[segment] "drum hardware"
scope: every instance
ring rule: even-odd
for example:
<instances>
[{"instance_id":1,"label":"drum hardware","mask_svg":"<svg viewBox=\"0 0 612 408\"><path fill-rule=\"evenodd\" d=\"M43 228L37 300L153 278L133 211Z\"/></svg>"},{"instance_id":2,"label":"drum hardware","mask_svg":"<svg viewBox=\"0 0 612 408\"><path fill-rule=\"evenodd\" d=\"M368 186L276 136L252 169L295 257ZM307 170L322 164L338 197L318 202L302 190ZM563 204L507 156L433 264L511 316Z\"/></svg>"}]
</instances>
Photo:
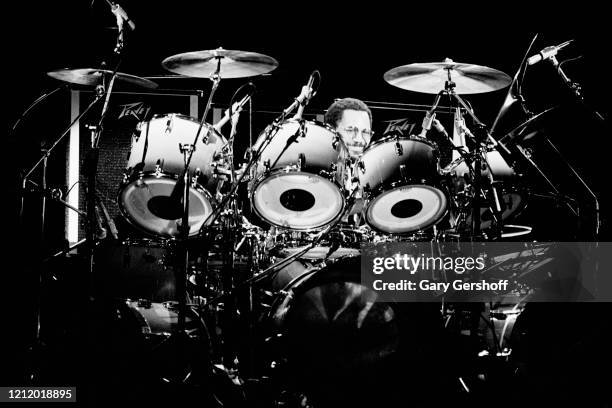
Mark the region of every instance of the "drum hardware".
<instances>
[{"instance_id":1,"label":"drum hardware","mask_svg":"<svg viewBox=\"0 0 612 408\"><path fill-rule=\"evenodd\" d=\"M437 146L428 140L415 136L399 138L392 136L373 142L363 153L357 165L358 169L357 174L366 204L365 218L368 225L379 232L394 234L409 234L417 230L430 227L441 220L446 212L447 204L447 197L440 184ZM397 143L402 147L402 156L397 155Z\"/></svg>"},{"instance_id":2,"label":"drum hardware","mask_svg":"<svg viewBox=\"0 0 612 408\"><path fill-rule=\"evenodd\" d=\"M338 217L334 222L330 224L314 237L312 241L301 250L287 257L272 265L264 270L259 272L254 276L243 283L245 285L253 285L264 280L292 262L300 258L315 247L319 242L325 238L340 221L342 217ZM349 205L346 206L343 213L354 204L357 189L354 189L351 193L348 199Z\"/></svg>"},{"instance_id":3,"label":"drum hardware","mask_svg":"<svg viewBox=\"0 0 612 408\"><path fill-rule=\"evenodd\" d=\"M385 81L392 85L402 89L429 94L438 94L440 89L446 87L449 76L452 72L452 80L449 84L455 89L458 94L474 94L492 92L507 87L512 80L507 74L492 68L472 64L458 63L446 58L445 62L423 63L415 63L394 68L384 74Z\"/></svg>"},{"instance_id":4,"label":"drum hardware","mask_svg":"<svg viewBox=\"0 0 612 408\"><path fill-rule=\"evenodd\" d=\"M399 137L398 136L395 143L395 147L397 156L403 156L403 148L399 141ZM401 165L400 166L400 171L402 171L402 166L405 171L405 165Z\"/></svg>"},{"instance_id":5,"label":"drum hardware","mask_svg":"<svg viewBox=\"0 0 612 408\"><path fill-rule=\"evenodd\" d=\"M146 87L156 87L155 83L142 78L118 72L122 47L116 47L114 53L118 61L113 70L97 69L68 69L48 72L47 75L63 82L88 86L95 86L96 90L94 99L71 123L49 148L43 149L41 158L26 172L21 181L22 193L21 206L19 212L21 226L25 226L24 217L24 196L30 176L42 165L42 174L41 191L45 192L47 188L46 176L48 159L57 146L77 123L97 104L104 100L98 123L93 134L90 149L87 154L85 162L85 168L87 173L86 206L86 238L84 243L87 247L90 263L88 274L91 283L87 289L88 295L93 295L92 283L93 279L93 253L96 241L95 188L96 183L95 176L97 165L98 145L107 111L109 101L115 82ZM35 316L36 320L34 340L29 352L37 352L43 345L40 335L40 295L36 302ZM44 249L44 242L46 207L47 194L43 194L41 205L41 224L40 235L41 239L40 248ZM32 381L38 376L37 368L29 367L32 371L27 373ZM43 282L42 268L39 267L37 284L40 290ZM45 99L57 91L53 91L36 100L28 109ZM123 43L123 32L120 26L117 44ZM76 209L66 204L67 208ZM19 122L13 126L13 131ZM22 116L26 115L27 109Z\"/></svg>"},{"instance_id":6,"label":"drum hardware","mask_svg":"<svg viewBox=\"0 0 612 408\"><path fill-rule=\"evenodd\" d=\"M460 95L465 94L489 92L506 87L511 83L510 77L502 72L487 67L456 63L448 58L442 63L410 64L392 69L385 74L385 80L392 85L409 90L426 93L435 93L436 97L431 108L425 115L421 136L425 136L435 118L435 111L440 101L442 95L447 95L455 100L467 113L473 121L478 131L474 134L464 125L461 111L457 108L455 116L455 123L465 135L470 136L477 145L477 154L473 155L473 163L466 163L468 167L479 169L484 165L489 167L488 177L490 186L495 184L492 171L487 158L482 153L489 143L498 144L487 129L486 125L480 121L471 108ZM483 176L481 171L474 171L472 180L474 193L472 199L472 227L471 232L473 236L479 236L481 228L481 189L484 184L482 180ZM501 201L496 188L490 188L491 201L492 227L493 235L499 237L503 227ZM429 82L425 87L423 77L440 82L439 90L435 91Z\"/></svg>"}]
</instances>

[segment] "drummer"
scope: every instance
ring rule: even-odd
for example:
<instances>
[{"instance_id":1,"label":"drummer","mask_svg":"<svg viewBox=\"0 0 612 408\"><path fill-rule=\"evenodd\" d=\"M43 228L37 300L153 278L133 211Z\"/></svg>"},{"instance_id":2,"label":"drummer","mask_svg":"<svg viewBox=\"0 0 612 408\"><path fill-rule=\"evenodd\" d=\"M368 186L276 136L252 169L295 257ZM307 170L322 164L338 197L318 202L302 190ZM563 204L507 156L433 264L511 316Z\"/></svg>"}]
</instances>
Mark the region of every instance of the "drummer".
<instances>
[{"instance_id":1,"label":"drummer","mask_svg":"<svg viewBox=\"0 0 612 408\"><path fill-rule=\"evenodd\" d=\"M342 138L343 142L347 147L350 156L354 163L362 154L366 146L368 146L373 136L372 125L372 113L368 106L361 100L353 98L343 98L335 101L328 109L325 115L325 122L334 128ZM363 224L363 202L359 191L356 194L356 201L352 208L343 218L342 222L357 226Z\"/></svg>"},{"instance_id":2,"label":"drummer","mask_svg":"<svg viewBox=\"0 0 612 408\"><path fill-rule=\"evenodd\" d=\"M373 135L372 129L372 113L368 106L360 100L353 98L343 98L335 101L328 109L324 117L325 122L334 128L341 136L348 149L351 158L356 159L361 155L364 149L369 143Z\"/></svg>"}]
</instances>

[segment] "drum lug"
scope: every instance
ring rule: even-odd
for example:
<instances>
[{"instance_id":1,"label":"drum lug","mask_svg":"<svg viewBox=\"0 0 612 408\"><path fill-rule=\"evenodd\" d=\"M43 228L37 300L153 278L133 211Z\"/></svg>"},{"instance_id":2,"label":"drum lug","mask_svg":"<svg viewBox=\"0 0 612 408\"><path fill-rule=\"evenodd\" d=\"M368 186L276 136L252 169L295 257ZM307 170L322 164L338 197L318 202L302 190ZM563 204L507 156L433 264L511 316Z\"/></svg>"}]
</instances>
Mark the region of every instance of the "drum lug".
<instances>
[{"instance_id":1,"label":"drum lug","mask_svg":"<svg viewBox=\"0 0 612 408\"><path fill-rule=\"evenodd\" d=\"M202 137L202 143L207 145L210 138L211 129L212 128L208 127L205 133Z\"/></svg>"},{"instance_id":2,"label":"drum lug","mask_svg":"<svg viewBox=\"0 0 612 408\"><path fill-rule=\"evenodd\" d=\"M202 175L202 171L199 169L201 168L197 168L191 180L191 187L195 188L197 185Z\"/></svg>"},{"instance_id":3,"label":"drum lug","mask_svg":"<svg viewBox=\"0 0 612 408\"><path fill-rule=\"evenodd\" d=\"M156 163L155 170L155 177L160 177L163 171L163 163L162 159L158 159Z\"/></svg>"},{"instance_id":4,"label":"drum lug","mask_svg":"<svg viewBox=\"0 0 612 408\"><path fill-rule=\"evenodd\" d=\"M270 159L266 159L266 161L265 159L263 163L265 170L265 172L268 173L270 172Z\"/></svg>"},{"instance_id":5,"label":"drum lug","mask_svg":"<svg viewBox=\"0 0 612 408\"><path fill-rule=\"evenodd\" d=\"M172 131L172 126L173 116L170 116L167 121L166 126L165 135L169 135Z\"/></svg>"},{"instance_id":6,"label":"drum lug","mask_svg":"<svg viewBox=\"0 0 612 408\"><path fill-rule=\"evenodd\" d=\"M139 139L142 133L143 122L139 122L136 126L135 132L134 132L132 136L134 140L134 142L138 142ZM128 158L129 160L129 157Z\"/></svg>"},{"instance_id":7,"label":"drum lug","mask_svg":"<svg viewBox=\"0 0 612 408\"><path fill-rule=\"evenodd\" d=\"M399 140L396 140L395 145L396 154L399 156L402 156L403 154L403 148Z\"/></svg>"},{"instance_id":8,"label":"drum lug","mask_svg":"<svg viewBox=\"0 0 612 408\"><path fill-rule=\"evenodd\" d=\"M399 167L401 177L405 183L406 182L408 181L408 176L405 164L401 164Z\"/></svg>"},{"instance_id":9,"label":"drum lug","mask_svg":"<svg viewBox=\"0 0 612 408\"><path fill-rule=\"evenodd\" d=\"M141 307L147 309L151 308L152 304L152 302L148 299L138 299L137 302L138 307Z\"/></svg>"},{"instance_id":10,"label":"drum lug","mask_svg":"<svg viewBox=\"0 0 612 408\"><path fill-rule=\"evenodd\" d=\"M336 173L337 167L336 163L331 163L330 165L330 169L329 171L321 170L318 174L330 180L331 181L333 181L334 177L334 176Z\"/></svg>"},{"instance_id":11,"label":"drum lug","mask_svg":"<svg viewBox=\"0 0 612 408\"><path fill-rule=\"evenodd\" d=\"M298 158L297 165L297 169L298 171L302 171L303 167L304 169L306 164L305 154L303 153L299 153Z\"/></svg>"}]
</instances>

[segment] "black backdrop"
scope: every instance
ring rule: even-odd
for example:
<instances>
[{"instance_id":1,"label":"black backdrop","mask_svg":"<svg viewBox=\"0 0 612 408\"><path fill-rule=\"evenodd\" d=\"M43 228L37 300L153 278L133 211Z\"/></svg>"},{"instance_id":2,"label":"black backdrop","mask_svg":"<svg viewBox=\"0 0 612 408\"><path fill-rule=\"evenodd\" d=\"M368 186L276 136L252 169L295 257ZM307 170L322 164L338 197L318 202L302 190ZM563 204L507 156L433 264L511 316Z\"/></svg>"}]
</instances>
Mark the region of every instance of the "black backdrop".
<instances>
[{"instance_id":1,"label":"black backdrop","mask_svg":"<svg viewBox=\"0 0 612 408\"><path fill-rule=\"evenodd\" d=\"M585 56L567 65L567 73L582 83L587 101L607 115L609 111L607 97L610 87L606 54L609 31L603 10L584 3L563 9L558 6L536 11L534 5L509 2L493 7L446 5L438 2L420 5L412 3L394 4L375 3L319 4L311 2L275 4L260 2L246 4L179 0L164 2L126 0L120 2L138 26L135 33L129 33L121 71L139 75L164 74L160 64L165 57L181 52L221 47L263 53L276 58L280 65L270 76L255 79L258 90L253 103L260 109L283 109L297 95L313 69L322 71L322 86L307 110L322 111L337 97L352 96L363 100L423 104L431 103L433 97L396 89L383 81L383 73L396 66L410 63L440 61L449 56L456 61L490 66L513 75L533 35L540 32L536 50L574 37L576 41L564 56ZM69 122L68 92L58 93L33 111L15 135L8 131L22 111L41 93L59 84L44 75L46 71L66 67L95 67L108 58L114 46L114 18L103 0L90 1L14 2L3 6L4 116L6 120L4 146L7 189L5 193L9 261L23 266L37 257L36 203L31 204L23 241L17 239L18 175L36 161L41 143L50 143ZM551 135L567 158L578 168L600 197L603 223L602 239L609 239L609 128L594 125L587 115L572 104L549 64L542 63L530 68L525 86L525 96L535 112L561 103L566 109L555 121L556 131ZM492 122L505 96L505 91L467 97L485 123ZM63 234L63 211L48 205L54 216L49 219L46 251L60 247ZM549 210L550 204L545 202L532 217L549 220L550 227L564 233L570 221ZM210 90L207 80L167 80L159 85L166 88ZM226 105L235 90L247 80L234 79L223 82L215 102ZM50 183L62 184L64 159L60 157L50 163ZM17 286L8 283L5 288L24 299L31 294L29 279L18 279ZM569 191L587 200L579 187L568 187Z\"/></svg>"}]
</instances>

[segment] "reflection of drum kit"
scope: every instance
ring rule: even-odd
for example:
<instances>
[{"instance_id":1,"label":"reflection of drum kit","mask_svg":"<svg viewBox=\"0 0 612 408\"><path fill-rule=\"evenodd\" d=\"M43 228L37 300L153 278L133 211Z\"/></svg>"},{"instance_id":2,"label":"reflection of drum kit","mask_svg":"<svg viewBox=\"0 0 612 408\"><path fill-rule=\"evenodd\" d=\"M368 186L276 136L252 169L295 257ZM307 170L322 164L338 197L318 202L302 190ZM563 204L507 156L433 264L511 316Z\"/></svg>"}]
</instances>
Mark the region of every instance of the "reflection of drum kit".
<instances>
[{"instance_id":1,"label":"reflection of drum kit","mask_svg":"<svg viewBox=\"0 0 612 408\"><path fill-rule=\"evenodd\" d=\"M116 248L98 250L98 265L129 275L147 275L170 287L151 288L147 282L142 290L119 290L114 294L124 298L146 298L138 302L131 299L121 304L122 314L133 316L151 332L169 335L177 330L168 321L178 321L179 331L199 319L190 307L188 319L180 319L181 309L157 302L177 299L221 309L227 325L236 312L226 300L241 289L265 282L278 292L265 315L280 326L313 337L312 342L302 337L297 347L310 345L318 353L317 330L371 342L371 348L344 350L348 353L363 353L363 360L371 361L397 352L398 319L393 308L382 304L372 307L376 295L359 284L357 270L361 243L450 239L503 239L505 222L524 208L526 197L516 184L517 175L496 148L495 142L477 132L475 137L463 124L463 110L480 123L459 95L495 91L511 84L508 75L491 68L448 61L441 63L407 65L390 70L384 77L390 84L408 90L437 95L436 101L426 116L421 135L391 136L371 142L357 159L351 159L340 134L328 125L302 119L301 112L313 94L312 83L305 87L295 103L261 133L249 150L249 161L238 172L233 165L233 134L225 138L220 131L224 123L238 115L248 97L233 105L224 122L214 125L180 114L160 114L139 125L133 141L118 199L121 213L130 224L154 239L150 241L130 241ZM213 80L214 84L208 106L221 79L257 76L276 69L275 59L256 53L218 49L181 54L166 59L162 65L174 73ZM455 98L464 108L456 110L455 131L451 141L458 152L449 166L441 168L439 147L425 136L434 123L436 107L443 93ZM48 73L53 77L75 84L99 85L113 73L96 70L65 70ZM167 274L182 274L191 285L185 296L167 280ZM116 74L116 81L151 87L150 81L124 74ZM248 276L236 276L236 259L246 253ZM201 252L204 265L174 255L183 250L190 254ZM359 206L362 225L346 221L354 206ZM247 185L248 199L240 203L236 192L239 185ZM269 226L267 231L246 220L252 214ZM224 352L224 364L231 367L233 360ZM467 149L465 136L470 136L473 150ZM290 119L287 114L299 106L298 114ZM212 290L197 288L204 281ZM188 229L181 226L184 219L188 219Z\"/></svg>"}]
</instances>

